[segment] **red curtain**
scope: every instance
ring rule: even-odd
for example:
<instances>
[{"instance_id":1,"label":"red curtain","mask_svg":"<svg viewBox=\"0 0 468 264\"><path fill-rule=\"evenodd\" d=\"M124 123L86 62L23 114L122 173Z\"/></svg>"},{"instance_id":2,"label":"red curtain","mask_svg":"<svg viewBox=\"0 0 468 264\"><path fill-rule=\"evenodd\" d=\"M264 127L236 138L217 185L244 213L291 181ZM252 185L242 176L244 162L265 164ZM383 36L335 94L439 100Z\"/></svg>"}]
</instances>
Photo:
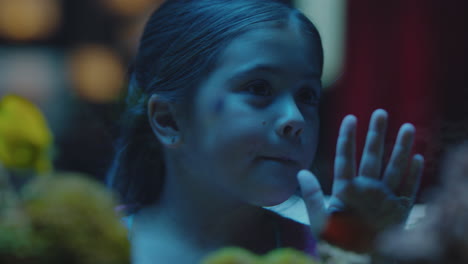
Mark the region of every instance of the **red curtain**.
<instances>
[{"instance_id":1,"label":"red curtain","mask_svg":"<svg viewBox=\"0 0 468 264\"><path fill-rule=\"evenodd\" d=\"M468 124L468 83L467 79L468 73L468 29L468 1L462 0L441 1L437 0L395 0L391 1L351 0L348 4L347 41L344 74L337 83L325 93L323 110L324 118L322 132L325 144L320 148L328 150L334 148L341 118L350 113L358 116L358 157L361 153L370 115L375 108L385 108L389 113L389 126L386 144L389 152L395 140L397 131L402 123L411 122L416 126L417 132L414 152L426 155L427 165L422 185L434 184L440 156L447 142L444 141L444 125L456 122ZM459 133L457 140L468 135L468 128L465 135Z\"/></svg>"}]
</instances>

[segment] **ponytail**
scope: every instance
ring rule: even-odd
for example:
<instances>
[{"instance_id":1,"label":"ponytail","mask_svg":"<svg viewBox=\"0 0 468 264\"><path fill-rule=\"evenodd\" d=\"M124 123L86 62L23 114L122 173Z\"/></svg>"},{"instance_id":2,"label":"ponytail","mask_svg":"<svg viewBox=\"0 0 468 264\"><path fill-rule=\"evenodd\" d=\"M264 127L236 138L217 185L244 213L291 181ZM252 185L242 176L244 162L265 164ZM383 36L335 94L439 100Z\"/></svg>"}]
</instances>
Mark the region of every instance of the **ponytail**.
<instances>
[{"instance_id":1,"label":"ponytail","mask_svg":"<svg viewBox=\"0 0 468 264\"><path fill-rule=\"evenodd\" d=\"M138 85L134 74L131 75L126 104L126 108L120 124L121 136L116 143L116 153L107 176L107 183L109 187L117 191L120 196L121 201L127 208L138 208L145 205L153 203L157 200L163 184L165 171L163 159L162 148L159 142L153 133L147 119L147 105L148 97L141 90Z\"/></svg>"}]
</instances>

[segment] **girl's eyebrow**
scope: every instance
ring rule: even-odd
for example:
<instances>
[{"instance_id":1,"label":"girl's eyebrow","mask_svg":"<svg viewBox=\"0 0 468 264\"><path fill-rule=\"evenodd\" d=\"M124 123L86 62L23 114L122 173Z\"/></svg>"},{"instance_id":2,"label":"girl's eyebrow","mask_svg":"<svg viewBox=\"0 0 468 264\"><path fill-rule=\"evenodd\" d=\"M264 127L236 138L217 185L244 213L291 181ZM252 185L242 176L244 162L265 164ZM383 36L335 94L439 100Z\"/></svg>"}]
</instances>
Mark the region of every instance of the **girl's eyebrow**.
<instances>
[{"instance_id":1,"label":"girl's eyebrow","mask_svg":"<svg viewBox=\"0 0 468 264\"><path fill-rule=\"evenodd\" d=\"M258 64L253 64L242 69L232 75L233 76L229 78L229 81L235 81L241 79L243 79L253 73L258 72L264 72L276 75L283 74L285 73L285 69L282 68L278 66L270 64L256 63ZM314 71L307 71L307 73L302 75L301 77L305 79L320 79L321 75L318 73Z\"/></svg>"}]
</instances>

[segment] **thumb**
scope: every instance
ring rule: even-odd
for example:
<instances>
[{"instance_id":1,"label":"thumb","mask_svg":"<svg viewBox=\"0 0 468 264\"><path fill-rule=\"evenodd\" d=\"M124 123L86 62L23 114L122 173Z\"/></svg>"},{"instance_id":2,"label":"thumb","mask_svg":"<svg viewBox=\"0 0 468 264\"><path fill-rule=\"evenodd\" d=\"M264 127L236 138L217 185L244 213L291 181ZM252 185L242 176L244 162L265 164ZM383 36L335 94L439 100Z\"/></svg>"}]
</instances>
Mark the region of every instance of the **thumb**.
<instances>
[{"instance_id":1,"label":"thumb","mask_svg":"<svg viewBox=\"0 0 468 264\"><path fill-rule=\"evenodd\" d=\"M315 175L307 170L302 170L298 172L297 177L300 187L302 196L306 206L310 223L310 227L313 234L317 239L325 227L328 218L328 214L326 210L325 201L323 193L320 185Z\"/></svg>"}]
</instances>

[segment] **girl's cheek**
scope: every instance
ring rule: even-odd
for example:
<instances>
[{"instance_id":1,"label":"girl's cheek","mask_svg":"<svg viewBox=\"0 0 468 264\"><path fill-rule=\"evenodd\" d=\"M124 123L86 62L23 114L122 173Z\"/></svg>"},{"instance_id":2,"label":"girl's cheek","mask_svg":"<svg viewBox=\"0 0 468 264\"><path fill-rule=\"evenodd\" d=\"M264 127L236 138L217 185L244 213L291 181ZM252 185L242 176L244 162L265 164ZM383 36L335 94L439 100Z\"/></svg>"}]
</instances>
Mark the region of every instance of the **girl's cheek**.
<instances>
[{"instance_id":1,"label":"girl's cheek","mask_svg":"<svg viewBox=\"0 0 468 264\"><path fill-rule=\"evenodd\" d=\"M259 154L260 146L263 144L257 140L258 141L253 141L252 143L248 145L249 149L247 153L248 158L252 158Z\"/></svg>"},{"instance_id":2,"label":"girl's cheek","mask_svg":"<svg viewBox=\"0 0 468 264\"><path fill-rule=\"evenodd\" d=\"M225 110L225 98L224 98L220 96L215 99L210 101L207 108L203 107L199 115L202 121L203 126L208 130L214 127L219 121L222 117Z\"/></svg>"},{"instance_id":3,"label":"girl's cheek","mask_svg":"<svg viewBox=\"0 0 468 264\"><path fill-rule=\"evenodd\" d=\"M217 115L222 114L223 110L224 112L225 103L225 99L221 97L220 97L216 99L212 104L211 110L212 114L216 116Z\"/></svg>"}]
</instances>

